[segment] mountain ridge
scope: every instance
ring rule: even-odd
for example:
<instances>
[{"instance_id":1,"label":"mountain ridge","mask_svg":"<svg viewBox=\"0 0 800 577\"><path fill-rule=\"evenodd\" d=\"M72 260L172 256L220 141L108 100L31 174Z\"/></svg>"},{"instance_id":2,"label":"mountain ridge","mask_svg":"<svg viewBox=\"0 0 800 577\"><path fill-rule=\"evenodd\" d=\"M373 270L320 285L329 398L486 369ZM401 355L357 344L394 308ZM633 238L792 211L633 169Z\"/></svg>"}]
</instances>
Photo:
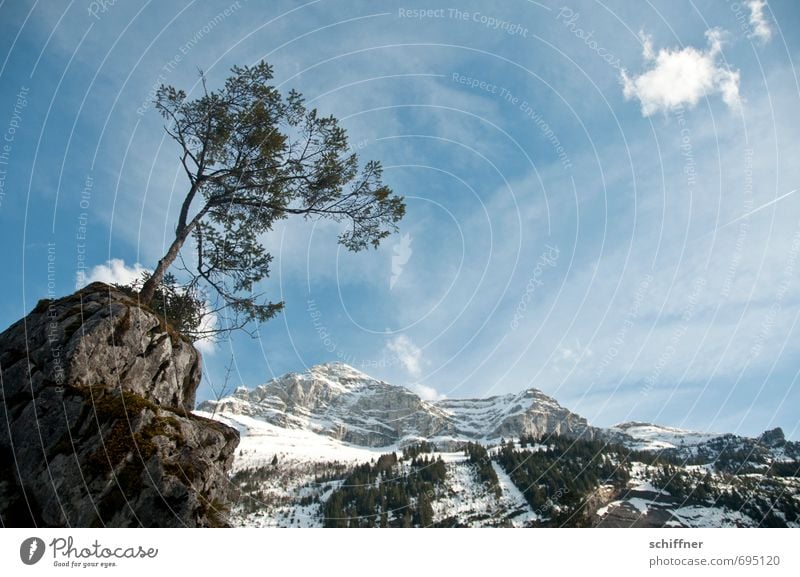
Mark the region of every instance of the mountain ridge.
<instances>
[{"instance_id":1,"label":"mountain ridge","mask_svg":"<svg viewBox=\"0 0 800 577\"><path fill-rule=\"evenodd\" d=\"M556 400L533 388L519 392L481 398L425 400L409 389L374 378L343 363L328 363L314 366L301 373L291 372L251 389L240 387L231 395L217 401L211 400L200 403L198 410L210 413L232 413L260 419L274 425L290 428L303 428L353 444L371 447L409 444L421 440L432 440L445 444L476 440L487 442L524 435L540 436L550 434L578 437L593 437L599 432L582 417L561 406Z\"/></svg>"}]
</instances>

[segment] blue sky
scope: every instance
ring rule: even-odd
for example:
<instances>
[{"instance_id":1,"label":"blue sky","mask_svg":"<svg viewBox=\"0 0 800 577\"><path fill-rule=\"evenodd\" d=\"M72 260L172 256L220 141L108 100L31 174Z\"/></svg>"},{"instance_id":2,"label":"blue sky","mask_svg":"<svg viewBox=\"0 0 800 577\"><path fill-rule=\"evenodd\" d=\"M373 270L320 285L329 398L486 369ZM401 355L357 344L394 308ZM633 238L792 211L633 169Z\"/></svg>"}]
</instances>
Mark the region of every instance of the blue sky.
<instances>
[{"instance_id":1,"label":"blue sky","mask_svg":"<svg viewBox=\"0 0 800 577\"><path fill-rule=\"evenodd\" d=\"M700 2L459 2L458 6L416 2L222 2L5 2L0 5L0 222L5 262L0 314L4 327L28 312L47 292L47 255L55 255L57 295L73 291L81 257L91 278L122 278L137 267L152 267L168 243L185 186L174 147L148 100L160 82L196 91L199 67L216 86L232 66L269 60L278 86L299 89L320 110L340 118L361 158L382 161L387 182L407 199L408 211L399 231L376 251L352 254L337 247L338 224L287 220L263 239L275 258L273 274L261 287L274 299L286 300L286 312L258 329L258 339L242 335L205 350L206 377L199 397L211 395L233 357L235 383L254 386L274 376L326 361L343 361L385 380L414 388L428 397L486 396L537 387L600 426L635 419L703 430L754 434L780 424L792 438L799 438L798 283L800 236L798 77L800 11L794 1Z\"/></svg>"}]
</instances>

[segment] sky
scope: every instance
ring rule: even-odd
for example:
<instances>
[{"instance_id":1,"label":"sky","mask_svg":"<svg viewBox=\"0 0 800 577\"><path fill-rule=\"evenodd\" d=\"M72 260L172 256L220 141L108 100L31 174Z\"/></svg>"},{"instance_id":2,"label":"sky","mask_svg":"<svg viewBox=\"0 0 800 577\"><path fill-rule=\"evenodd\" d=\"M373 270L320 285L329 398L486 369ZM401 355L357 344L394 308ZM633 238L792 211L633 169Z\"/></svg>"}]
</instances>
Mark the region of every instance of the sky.
<instances>
[{"instance_id":1,"label":"sky","mask_svg":"<svg viewBox=\"0 0 800 577\"><path fill-rule=\"evenodd\" d=\"M800 175L800 84L794 64L800 55L800 7L793 0L601 2L575 0L431 3L408 1L213 2L5 1L0 4L0 218L4 267L0 295L0 326L26 315L41 297L67 295L87 280L124 281L154 266L168 245L187 186L176 149L152 105L153 92L164 82L198 95L200 69L212 88L223 82L232 66L270 62L278 89L302 91L310 105L339 118L360 161L380 160L385 182L406 199L407 213L397 232L375 250L351 254L336 243L338 223L287 219L261 239L275 259L271 275L257 289L287 305L277 318L221 343L202 343L204 375L198 398L212 398L227 383L253 387L281 374L332 361L345 362L377 378L409 387L427 399L490 396L536 387L600 427L633 419L698 430L753 435L780 425L790 438L800 439L799 333Z\"/></svg>"}]
</instances>

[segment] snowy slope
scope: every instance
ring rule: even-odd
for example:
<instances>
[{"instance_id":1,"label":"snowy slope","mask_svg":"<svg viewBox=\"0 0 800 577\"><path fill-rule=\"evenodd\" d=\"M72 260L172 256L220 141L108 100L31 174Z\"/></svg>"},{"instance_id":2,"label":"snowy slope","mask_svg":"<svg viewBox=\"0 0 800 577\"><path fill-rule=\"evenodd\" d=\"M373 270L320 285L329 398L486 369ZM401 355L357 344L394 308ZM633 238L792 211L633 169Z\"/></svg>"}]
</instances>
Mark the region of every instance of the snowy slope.
<instances>
[{"instance_id":1,"label":"snowy slope","mask_svg":"<svg viewBox=\"0 0 800 577\"><path fill-rule=\"evenodd\" d=\"M715 433L705 433L639 422L629 422L616 425L608 429L608 433L619 435L622 442L634 449L641 450L653 450L674 449L698 445L722 435Z\"/></svg>"},{"instance_id":2,"label":"snowy slope","mask_svg":"<svg viewBox=\"0 0 800 577\"><path fill-rule=\"evenodd\" d=\"M240 431L241 439L234 462L234 472L242 468L267 466L277 454L279 459L288 458L298 461L327 462L366 462L376 458L382 454L394 451L398 447L387 447L376 449L348 444L328 436L301 429L280 427L252 417L230 413L214 415L214 418ZM213 414L201 411L194 413L211 419Z\"/></svg>"}]
</instances>

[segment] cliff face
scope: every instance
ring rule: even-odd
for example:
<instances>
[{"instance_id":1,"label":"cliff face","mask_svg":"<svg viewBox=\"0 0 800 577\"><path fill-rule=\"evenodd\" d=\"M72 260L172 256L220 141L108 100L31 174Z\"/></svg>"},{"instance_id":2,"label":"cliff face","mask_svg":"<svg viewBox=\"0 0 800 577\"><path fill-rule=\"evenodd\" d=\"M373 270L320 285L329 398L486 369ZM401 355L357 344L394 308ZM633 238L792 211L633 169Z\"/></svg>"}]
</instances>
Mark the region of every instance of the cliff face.
<instances>
[{"instance_id":1,"label":"cliff face","mask_svg":"<svg viewBox=\"0 0 800 577\"><path fill-rule=\"evenodd\" d=\"M191 414L201 373L200 356L196 349L154 314L108 284L95 283L70 296L53 301L41 301L31 313L0 334L0 520L4 526L117 526L190 527L225 525L231 489L227 476L239 438L235 429Z\"/></svg>"}]
</instances>

